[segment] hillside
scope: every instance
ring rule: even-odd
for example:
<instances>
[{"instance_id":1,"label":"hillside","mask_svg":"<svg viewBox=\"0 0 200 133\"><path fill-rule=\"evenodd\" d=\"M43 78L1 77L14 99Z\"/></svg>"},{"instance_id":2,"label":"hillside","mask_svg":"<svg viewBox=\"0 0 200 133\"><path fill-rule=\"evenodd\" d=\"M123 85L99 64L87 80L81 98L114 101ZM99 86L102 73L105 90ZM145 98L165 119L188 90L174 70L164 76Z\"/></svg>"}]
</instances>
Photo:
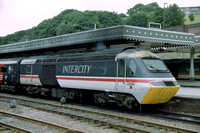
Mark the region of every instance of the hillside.
<instances>
[{"instance_id":1,"label":"hillside","mask_svg":"<svg viewBox=\"0 0 200 133\"><path fill-rule=\"evenodd\" d=\"M198 15L194 15L195 17L194 21L190 21L189 17L187 16L185 16L185 21L186 19L185 24L188 25L193 24L200 23L200 14Z\"/></svg>"}]
</instances>

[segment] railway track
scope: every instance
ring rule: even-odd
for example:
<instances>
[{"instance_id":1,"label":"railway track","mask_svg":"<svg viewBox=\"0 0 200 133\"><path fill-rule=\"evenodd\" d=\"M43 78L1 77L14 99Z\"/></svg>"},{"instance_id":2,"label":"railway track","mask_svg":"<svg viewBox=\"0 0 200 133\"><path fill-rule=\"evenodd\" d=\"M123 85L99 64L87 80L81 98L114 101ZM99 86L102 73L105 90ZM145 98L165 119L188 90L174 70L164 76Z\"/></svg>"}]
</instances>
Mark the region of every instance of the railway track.
<instances>
[{"instance_id":1,"label":"railway track","mask_svg":"<svg viewBox=\"0 0 200 133\"><path fill-rule=\"evenodd\" d=\"M33 124L36 124L45 126L50 127L50 128L55 130L56 131L63 132L78 133L82 133L84 132L68 128L58 125L47 122L42 121L35 119L31 118L16 114L2 111L0 111L0 115L4 116L4 117L6 116L10 118L18 119L22 121L25 121L26 123L29 122ZM27 133L32 132L18 127L12 126L9 125L4 123L4 126L2 127L7 127L12 130L13 129L17 131L18 132L25 132ZM1 126L1 122L0 124ZM40 132L39 130L38 132Z\"/></svg>"},{"instance_id":2,"label":"railway track","mask_svg":"<svg viewBox=\"0 0 200 133\"><path fill-rule=\"evenodd\" d=\"M117 130L129 132L147 132L145 133L154 132L171 132L169 131L176 132L180 132L197 133L197 131L187 129L174 126L171 126L153 122L149 122L132 118L125 117L123 116L115 115L108 113L90 110L78 108L67 106L63 106L45 102L41 102L33 100L29 100L4 96L0 96L1 97L1 101L5 101L8 102L14 99L18 101L18 104L20 104L24 106L31 107L45 111L67 116L69 116L78 120L80 120L95 124L101 126L106 126L109 128L113 128Z\"/></svg>"},{"instance_id":3,"label":"railway track","mask_svg":"<svg viewBox=\"0 0 200 133\"><path fill-rule=\"evenodd\" d=\"M156 110L156 111L150 113L146 113L152 115L153 115L157 117L170 119L174 120L178 120L180 121L193 123L200 124L200 116L198 116L183 114L179 113L171 112Z\"/></svg>"},{"instance_id":4,"label":"railway track","mask_svg":"<svg viewBox=\"0 0 200 133\"><path fill-rule=\"evenodd\" d=\"M9 132L12 133L31 133L31 131L20 128L12 125L1 122L0 123L0 132L9 133Z\"/></svg>"}]
</instances>

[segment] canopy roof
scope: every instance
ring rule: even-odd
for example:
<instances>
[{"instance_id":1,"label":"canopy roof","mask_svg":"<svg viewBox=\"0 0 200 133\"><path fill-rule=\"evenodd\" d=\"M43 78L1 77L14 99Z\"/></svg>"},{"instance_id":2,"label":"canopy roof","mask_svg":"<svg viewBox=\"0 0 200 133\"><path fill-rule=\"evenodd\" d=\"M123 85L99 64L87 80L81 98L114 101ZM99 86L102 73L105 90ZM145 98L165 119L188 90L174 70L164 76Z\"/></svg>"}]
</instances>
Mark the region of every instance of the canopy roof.
<instances>
[{"instance_id":1,"label":"canopy roof","mask_svg":"<svg viewBox=\"0 0 200 133\"><path fill-rule=\"evenodd\" d=\"M190 45L187 45L183 46L185 45L180 46L182 45L170 46L164 46L151 48L151 51L154 52L162 52L160 51L169 52L186 52L186 53L191 51L191 49L195 49L195 52L200 52L200 36L195 36L194 39L194 43Z\"/></svg>"},{"instance_id":2,"label":"canopy roof","mask_svg":"<svg viewBox=\"0 0 200 133\"><path fill-rule=\"evenodd\" d=\"M146 49L151 49L152 47L152 51L158 51L165 47L166 47L165 50L174 51L178 49L194 47L199 47L200 43L200 37L195 37L195 34L176 32L168 31L164 30L154 29L138 27L133 26L121 25L122 26L117 26L99 29L69 34L58 36L53 37L34 40L30 41L22 42L0 46L0 54L16 53L19 52L47 49L49 50L52 49L62 47L62 49L69 46L73 47L74 49L82 47L85 47L85 44L89 45L93 45L100 42L107 42L107 45L112 45L119 41L124 43L118 43L121 45L128 44L126 43L131 44L138 47Z\"/></svg>"}]
</instances>

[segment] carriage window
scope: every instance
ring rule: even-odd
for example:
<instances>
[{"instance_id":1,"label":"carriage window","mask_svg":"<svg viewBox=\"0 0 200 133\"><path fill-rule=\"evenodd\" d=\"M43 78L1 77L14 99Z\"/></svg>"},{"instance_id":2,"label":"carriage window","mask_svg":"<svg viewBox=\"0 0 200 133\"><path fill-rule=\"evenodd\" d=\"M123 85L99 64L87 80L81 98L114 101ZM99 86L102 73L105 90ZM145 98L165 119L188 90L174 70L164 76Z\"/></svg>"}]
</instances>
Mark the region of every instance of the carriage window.
<instances>
[{"instance_id":1,"label":"carriage window","mask_svg":"<svg viewBox=\"0 0 200 133\"><path fill-rule=\"evenodd\" d=\"M1 67L0 70L0 72L5 73L7 72L7 68L5 67Z\"/></svg>"},{"instance_id":2,"label":"carriage window","mask_svg":"<svg viewBox=\"0 0 200 133\"><path fill-rule=\"evenodd\" d=\"M27 65L26 69L26 73L31 73L31 65Z\"/></svg>"},{"instance_id":3,"label":"carriage window","mask_svg":"<svg viewBox=\"0 0 200 133\"><path fill-rule=\"evenodd\" d=\"M13 70L13 67L12 66L8 66L8 71L9 75Z\"/></svg>"},{"instance_id":4,"label":"carriage window","mask_svg":"<svg viewBox=\"0 0 200 133\"><path fill-rule=\"evenodd\" d=\"M17 72L17 67L15 65L14 70L15 75Z\"/></svg>"}]
</instances>

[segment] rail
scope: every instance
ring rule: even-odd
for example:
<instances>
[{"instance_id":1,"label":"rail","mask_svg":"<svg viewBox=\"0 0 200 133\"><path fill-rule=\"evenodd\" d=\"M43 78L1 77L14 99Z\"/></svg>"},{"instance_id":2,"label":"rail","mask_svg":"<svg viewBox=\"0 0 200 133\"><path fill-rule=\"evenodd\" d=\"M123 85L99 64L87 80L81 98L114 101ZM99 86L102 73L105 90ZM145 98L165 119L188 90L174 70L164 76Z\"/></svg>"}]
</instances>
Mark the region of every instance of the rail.
<instances>
[{"instance_id":1,"label":"rail","mask_svg":"<svg viewBox=\"0 0 200 133\"><path fill-rule=\"evenodd\" d=\"M0 123L0 132L11 132L24 133L31 133L31 131L20 128L12 125L1 122Z\"/></svg>"},{"instance_id":2,"label":"rail","mask_svg":"<svg viewBox=\"0 0 200 133\"><path fill-rule=\"evenodd\" d=\"M82 109L73 107L57 105L44 102L32 101L19 98L17 98L15 99L19 102L20 100L24 102L20 102L21 105L26 106L33 107L42 110L54 113L71 116L73 118L79 119L82 120L82 119L88 121L99 124L104 125L106 125L119 130L128 131L148 132L153 132L157 130L162 129L167 131L186 132L191 132L195 133L198 131L195 131L187 129L174 126L171 126L153 122L149 122L132 118L125 117L117 115L109 114L104 112L100 112L91 110ZM44 105L42 104L46 105L46 107L44 108L39 107L39 105ZM6 97L1 97L1 101L2 100ZM38 106L35 104L36 102L38 105ZM136 124L138 126L133 126ZM47 107L48 104L49 107ZM62 108L61 110L59 109Z\"/></svg>"}]
</instances>

